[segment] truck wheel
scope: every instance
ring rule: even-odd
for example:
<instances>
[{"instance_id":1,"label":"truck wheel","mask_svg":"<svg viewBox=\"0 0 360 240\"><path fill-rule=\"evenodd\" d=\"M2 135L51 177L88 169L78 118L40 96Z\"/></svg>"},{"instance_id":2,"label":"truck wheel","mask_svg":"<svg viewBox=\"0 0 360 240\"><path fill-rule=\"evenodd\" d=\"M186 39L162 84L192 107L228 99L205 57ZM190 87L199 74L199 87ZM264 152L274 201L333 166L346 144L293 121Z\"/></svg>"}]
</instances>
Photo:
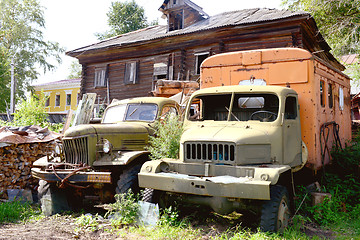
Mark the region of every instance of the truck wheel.
<instances>
[{"instance_id":1,"label":"truck wheel","mask_svg":"<svg viewBox=\"0 0 360 240\"><path fill-rule=\"evenodd\" d=\"M55 184L42 180L39 181L38 193L38 197L41 204L41 209L45 216L50 216L54 214L60 213L64 211L70 210L70 208L67 201L66 192L64 189L59 189Z\"/></svg>"},{"instance_id":2,"label":"truck wheel","mask_svg":"<svg viewBox=\"0 0 360 240\"><path fill-rule=\"evenodd\" d=\"M289 204L289 195L287 189L283 186L279 185L271 186L270 193L270 200L264 202L261 214L260 227L262 231L267 231L274 232L278 231L283 232L288 225L289 219L291 214Z\"/></svg>"},{"instance_id":3,"label":"truck wheel","mask_svg":"<svg viewBox=\"0 0 360 240\"><path fill-rule=\"evenodd\" d=\"M140 164L126 169L121 173L118 182L117 180L116 194L126 193L130 188L134 194L140 193L140 189L138 183L138 174L140 171L142 165Z\"/></svg>"}]
</instances>

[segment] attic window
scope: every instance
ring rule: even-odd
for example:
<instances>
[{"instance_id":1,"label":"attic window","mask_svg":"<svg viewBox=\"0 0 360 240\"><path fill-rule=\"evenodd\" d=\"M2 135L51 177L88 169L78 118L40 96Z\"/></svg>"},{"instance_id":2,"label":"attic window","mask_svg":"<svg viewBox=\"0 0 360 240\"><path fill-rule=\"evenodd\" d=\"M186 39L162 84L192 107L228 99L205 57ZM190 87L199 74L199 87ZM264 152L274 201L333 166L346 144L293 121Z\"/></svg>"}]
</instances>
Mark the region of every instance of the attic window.
<instances>
[{"instance_id":1,"label":"attic window","mask_svg":"<svg viewBox=\"0 0 360 240\"><path fill-rule=\"evenodd\" d=\"M183 28L183 14L182 12L178 12L178 13L169 14L168 18L169 24L169 31L171 31L181 29Z\"/></svg>"},{"instance_id":2,"label":"attic window","mask_svg":"<svg viewBox=\"0 0 360 240\"><path fill-rule=\"evenodd\" d=\"M139 63L135 61L131 62L129 62L125 64L125 71L124 84L126 85L133 84L137 84L138 82L138 67Z\"/></svg>"},{"instance_id":3,"label":"attic window","mask_svg":"<svg viewBox=\"0 0 360 240\"><path fill-rule=\"evenodd\" d=\"M200 74L200 67L202 62L209 56L209 52L205 52L201 53L196 53L195 56L196 57L195 62L195 74L198 75Z\"/></svg>"}]
</instances>

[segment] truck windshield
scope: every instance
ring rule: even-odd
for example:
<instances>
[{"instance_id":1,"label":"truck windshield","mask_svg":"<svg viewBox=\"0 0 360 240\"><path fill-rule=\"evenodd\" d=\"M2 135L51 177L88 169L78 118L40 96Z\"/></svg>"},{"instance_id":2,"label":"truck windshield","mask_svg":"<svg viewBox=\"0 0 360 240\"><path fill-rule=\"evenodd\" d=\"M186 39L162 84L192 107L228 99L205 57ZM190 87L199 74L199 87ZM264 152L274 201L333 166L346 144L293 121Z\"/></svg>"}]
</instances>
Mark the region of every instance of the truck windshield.
<instances>
[{"instance_id":1,"label":"truck windshield","mask_svg":"<svg viewBox=\"0 0 360 240\"><path fill-rule=\"evenodd\" d=\"M129 104L117 105L109 108L105 111L102 123L113 123L125 121L141 121L152 122L156 119L158 110L158 106L155 104L136 103L134 104Z\"/></svg>"},{"instance_id":2,"label":"truck windshield","mask_svg":"<svg viewBox=\"0 0 360 240\"><path fill-rule=\"evenodd\" d=\"M231 105L232 93L228 93L226 94L222 94L198 96L192 100L191 108L187 119L194 121L210 120L219 121L230 121L245 121L254 120L264 122L271 122L276 120L278 116L279 102L277 95L273 94L234 94L233 104Z\"/></svg>"}]
</instances>

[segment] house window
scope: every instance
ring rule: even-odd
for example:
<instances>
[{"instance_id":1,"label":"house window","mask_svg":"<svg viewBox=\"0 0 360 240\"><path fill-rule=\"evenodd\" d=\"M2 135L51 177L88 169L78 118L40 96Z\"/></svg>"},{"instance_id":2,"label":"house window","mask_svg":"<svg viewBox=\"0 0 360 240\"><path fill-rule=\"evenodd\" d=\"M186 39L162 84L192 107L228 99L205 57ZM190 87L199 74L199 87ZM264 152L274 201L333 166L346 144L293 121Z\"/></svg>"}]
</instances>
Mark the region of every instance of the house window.
<instances>
[{"instance_id":1,"label":"house window","mask_svg":"<svg viewBox=\"0 0 360 240\"><path fill-rule=\"evenodd\" d=\"M66 106L70 106L71 104L71 94L67 94L66 97Z\"/></svg>"},{"instance_id":2,"label":"house window","mask_svg":"<svg viewBox=\"0 0 360 240\"><path fill-rule=\"evenodd\" d=\"M58 106L56 107L60 106L60 96L58 93L55 98L55 106Z\"/></svg>"},{"instance_id":3,"label":"house window","mask_svg":"<svg viewBox=\"0 0 360 240\"><path fill-rule=\"evenodd\" d=\"M108 64L106 67L98 68L95 71L95 75L94 86L97 87L105 87L107 86Z\"/></svg>"},{"instance_id":4,"label":"house window","mask_svg":"<svg viewBox=\"0 0 360 240\"><path fill-rule=\"evenodd\" d=\"M329 108L333 108L333 90L332 85L330 82L328 85L328 96Z\"/></svg>"},{"instance_id":5,"label":"house window","mask_svg":"<svg viewBox=\"0 0 360 240\"><path fill-rule=\"evenodd\" d=\"M125 71L124 84L126 85L130 84L134 84L138 83L138 62L134 61L135 62L130 62L125 64Z\"/></svg>"},{"instance_id":6,"label":"house window","mask_svg":"<svg viewBox=\"0 0 360 240\"><path fill-rule=\"evenodd\" d=\"M324 88L324 81L320 81L320 102L322 107L325 107L325 101L324 97L325 99Z\"/></svg>"},{"instance_id":7,"label":"house window","mask_svg":"<svg viewBox=\"0 0 360 240\"><path fill-rule=\"evenodd\" d=\"M45 107L48 107L50 104L50 97L48 96L46 96Z\"/></svg>"},{"instance_id":8,"label":"house window","mask_svg":"<svg viewBox=\"0 0 360 240\"><path fill-rule=\"evenodd\" d=\"M209 56L209 52L204 52L206 53L199 53L195 54L196 59L195 60L195 74L198 75L200 74L200 67L202 62Z\"/></svg>"}]
</instances>

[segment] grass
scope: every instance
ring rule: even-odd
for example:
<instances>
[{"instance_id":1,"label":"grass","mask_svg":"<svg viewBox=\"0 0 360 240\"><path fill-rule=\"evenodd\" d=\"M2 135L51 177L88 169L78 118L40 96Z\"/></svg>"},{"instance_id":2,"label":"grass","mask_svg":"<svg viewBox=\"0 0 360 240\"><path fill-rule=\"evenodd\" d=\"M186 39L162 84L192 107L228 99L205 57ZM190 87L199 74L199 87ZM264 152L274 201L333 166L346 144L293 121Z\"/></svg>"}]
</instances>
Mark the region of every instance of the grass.
<instances>
[{"instance_id":1,"label":"grass","mask_svg":"<svg viewBox=\"0 0 360 240\"><path fill-rule=\"evenodd\" d=\"M33 219L35 219L41 216L41 211L39 207L37 206L32 205L29 203L24 203L17 201L13 201L15 202L1 202L0 205L0 224L7 223L11 223Z\"/></svg>"}]
</instances>

